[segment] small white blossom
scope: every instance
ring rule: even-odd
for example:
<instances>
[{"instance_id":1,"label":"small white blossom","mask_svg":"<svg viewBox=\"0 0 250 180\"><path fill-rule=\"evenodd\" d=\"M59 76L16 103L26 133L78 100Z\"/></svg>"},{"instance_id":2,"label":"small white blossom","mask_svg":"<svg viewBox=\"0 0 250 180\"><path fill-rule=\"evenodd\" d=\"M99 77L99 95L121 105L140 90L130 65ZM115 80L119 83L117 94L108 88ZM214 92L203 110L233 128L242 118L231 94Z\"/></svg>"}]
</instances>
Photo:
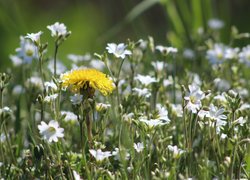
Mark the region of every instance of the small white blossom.
<instances>
[{"instance_id":1,"label":"small white blossom","mask_svg":"<svg viewBox=\"0 0 250 180\"><path fill-rule=\"evenodd\" d=\"M30 39L31 39L32 42L36 44L34 45L38 45L40 42L40 37L43 32L39 31L38 33L31 33L29 34L28 32L27 36L24 37Z\"/></svg>"},{"instance_id":2,"label":"small white blossom","mask_svg":"<svg viewBox=\"0 0 250 180\"><path fill-rule=\"evenodd\" d=\"M70 100L73 105L77 105L81 104L81 103L83 99L83 95L78 94L74 94L74 96L70 96Z\"/></svg>"},{"instance_id":3,"label":"small white blossom","mask_svg":"<svg viewBox=\"0 0 250 180\"><path fill-rule=\"evenodd\" d=\"M16 95L20 95L20 94L24 93L25 89L24 90L23 86L20 85L16 85L16 87L15 85L12 91L13 94Z\"/></svg>"},{"instance_id":4,"label":"small white blossom","mask_svg":"<svg viewBox=\"0 0 250 180\"><path fill-rule=\"evenodd\" d=\"M164 67L164 62L160 61L155 61L151 63L152 65L155 69L155 70L161 72L159 71L163 71Z\"/></svg>"},{"instance_id":5,"label":"small white blossom","mask_svg":"<svg viewBox=\"0 0 250 180\"><path fill-rule=\"evenodd\" d=\"M116 148L114 149L116 150L112 151L112 155L113 155L115 160L121 160L121 158L125 160L129 160L130 156L130 155L125 149L123 150L118 149L120 148Z\"/></svg>"},{"instance_id":6,"label":"small white blossom","mask_svg":"<svg viewBox=\"0 0 250 180\"><path fill-rule=\"evenodd\" d=\"M249 45L245 47L244 47L240 53L239 54L239 60L240 62L246 64L249 68L250 66L250 45Z\"/></svg>"},{"instance_id":7,"label":"small white blossom","mask_svg":"<svg viewBox=\"0 0 250 180\"><path fill-rule=\"evenodd\" d=\"M224 79L216 78L215 80L214 78L214 83L216 87L219 91L225 91L229 90L231 86L229 82L228 81Z\"/></svg>"},{"instance_id":8,"label":"small white blossom","mask_svg":"<svg viewBox=\"0 0 250 180\"><path fill-rule=\"evenodd\" d=\"M165 125L169 123L164 121L163 121L159 119L149 119L149 120L144 117L141 117L139 120L139 121L144 123L145 124L151 129L155 127Z\"/></svg>"},{"instance_id":9,"label":"small white blossom","mask_svg":"<svg viewBox=\"0 0 250 180\"><path fill-rule=\"evenodd\" d=\"M61 111L61 115L64 116L65 116L63 120L67 122L69 121L76 122L77 122L77 114L76 116L73 112L67 111Z\"/></svg>"},{"instance_id":10,"label":"small white blossom","mask_svg":"<svg viewBox=\"0 0 250 180\"><path fill-rule=\"evenodd\" d=\"M216 30L218 30L224 27L224 22L219 19L213 18L214 19L210 19L208 22L208 25L211 29Z\"/></svg>"},{"instance_id":11,"label":"small white blossom","mask_svg":"<svg viewBox=\"0 0 250 180\"><path fill-rule=\"evenodd\" d=\"M111 107L111 104L97 103L96 106L96 110L99 111L106 110Z\"/></svg>"},{"instance_id":12,"label":"small white blossom","mask_svg":"<svg viewBox=\"0 0 250 180\"><path fill-rule=\"evenodd\" d=\"M1 133L0 138L0 143L6 142L5 141L6 139L6 135L3 133Z\"/></svg>"},{"instance_id":13,"label":"small white blossom","mask_svg":"<svg viewBox=\"0 0 250 180\"><path fill-rule=\"evenodd\" d=\"M57 60L56 63L56 74L59 75L65 72L67 69L64 65L60 60ZM54 73L54 60L50 60L48 63L48 66L47 67L51 73Z\"/></svg>"},{"instance_id":14,"label":"small white blossom","mask_svg":"<svg viewBox=\"0 0 250 180\"><path fill-rule=\"evenodd\" d=\"M144 85L146 85L146 86L152 83L157 82L156 78L152 77L148 75L145 76L143 75L138 74L135 78L137 80Z\"/></svg>"},{"instance_id":15,"label":"small white blossom","mask_svg":"<svg viewBox=\"0 0 250 180\"><path fill-rule=\"evenodd\" d=\"M239 48L232 48L228 47L227 49L226 47L225 54L225 58L228 59L238 59L238 55L240 54L238 54L240 50Z\"/></svg>"},{"instance_id":16,"label":"small white blossom","mask_svg":"<svg viewBox=\"0 0 250 180\"><path fill-rule=\"evenodd\" d=\"M126 55L130 55L132 54L130 50L126 50L126 48L127 46L123 43L118 44L118 45L114 43L108 43L106 48L108 51L108 53L113 54L115 57L124 59Z\"/></svg>"},{"instance_id":17,"label":"small white blossom","mask_svg":"<svg viewBox=\"0 0 250 180\"><path fill-rule=\"evenodd\" d=\"M122 119L127 122L131 122L133 120L134 114L135 113L130 113L126 114L123 114Z\"/></svg>"},{"instance_id":18,"label":"small white blossom","mask_svg":"<svg viewBox=\"0 0 250 180\"><path fill-rule=\"evenodd\" d=\"M155 47L155 49L160 51L163 55L172 54L174 54L178 52L178 49L177 48L169 47L165 47L161 45L159 45Z\"/></svg>"},{"instance_id":19,"label":"small white blossom","mask_svg":"<svg viewBox=\"0 0 250 180\"><path fill-rule=\"evenodd\" d=\"M187 59L192 60L195 58L195 52L191 49L187 49L189 48L185 49L183 52L183 56Z\"/></svg>"},{"instance_id":20,"label":"small white blossom","mask_svg":"<svg viewBox=\"0 0 250 180\"><path fill-rule=\"evenodd\" d=\"M29 64L31 63L33 59L38 59L38 54L37 47L27 39L25 39L25 38L21 36L20 39L20 47L16 49L17 54L22 60L23 58L23 63L25 64Z\"/></svg>"},{"instance_id":21,"label":"small white blossom","mask_svg":"<svg viewBox=\"0 0 250 180\"><path fill-rule=\"evenodd\" d=\"M68 32L67 31L67 27L62 23L57 22L52 25L47 26L47 27L51 32L51 36L53 37L66 36Z\"/></svg>"},{"instance_id":22,"label":"small white blossom","mask_svg":"<svg viewBox=\"0 0 250 180\"><path fill-rule=\"evenodd\" d=\"M201 88L195 85L189 85L189 92L184 98L187 102L188 100L186 107L189 110L193 113L197 113L197 111L201 108L202 104L201 105L201 100L204 99L205 95L200 89Z\"/></svg>"},{"instance_id":23,"label":"small white blossom","mask_svg":"<svg viewBox=\"0 0 250 180\"><path fill-rule=\"evenodd\" d=\"M56 84L52 81L48 82L45 82L44 84L46 91L52 90L53 91L57 91L57 89L58 89Z\"/></svg>"},{"instance_id":24,"label":"small white blossom","mask_svg":"<svg viewBox=\"0 0 250 180\"><path fill-rule=\"evenodd\" d=\"M221 134L220 138L223 139L227 138L227 134L221 133Z\"/></svg>"},{"instance_id":25,"label":"small white blossom","mask_svg":"<svg viewBox=\"0 0 250 180\"><path fill-rule=\"evenodd\" d=\"M23 60L19 57L15 55L11 55L9 56L11 60L13 65L15 66L19 66L23 64Z\"/></svg>"},{"instance_id":26,"label":"small white blossom","mask_svg":"<svg viewBox=\"0 0 250 180\"><path fill-rule=\"evenodd\" d=\"M177 117L182 117L183 116L183 112L182 105L180 104L171 104L173 113L176 114Z\"/></svg>"},{"instance_id":27,"label":"small white blossom","mask_svg":"<svg viewBox=\"0 0 250 180\"><path fill-rule=\"evenodd\" d=\"M245 122L246 124L246 119L245 119L242 117L241 117L237 119L232 123L237 124L241 125L239 126L244 126Z\"/></svg>"},{"instance_id":28,"label":"small white blossom","mask_svg":"<svg viewBox=\"0 0 250 180\"><path fill-rule=\"evenodd\" d=\"M87 54L83 55L70 54L67 56L69 60L70 60L75 63L78 63L84 61L90 61L91 60L91 56L88 52Z\"/></svg>"},{"instance_id":29,"label":"small white blossom","mask_svg":"<svg viewBox=\"0 0 250 180\"><path fill-rule=\"evenodd\" d=\"M150 93L149 89L145 88L142 89L136 88L131 89L140 97L146 97L147 98L151 96L151 91Z\"/></svg>"},{"instance_id":30,"label":"small white blossom","mask_svg":"<svg viewBox=\"0 0 250 180\"><path fill-rule=\"evenodd\" d=\"M156 107L157 111L158 109L158 114L157 119L164 121L164 123L170 123L170 120L168 116L168 112L166 108L159 104L157 104Z\"/></svg>"},{"instance_id":31,"label":"small white blossom","mask_svg":"<svg viewBox=\"0 0 250 180\"><path fill-rule=\"evenodd\" d=\"M111 153L110 151L106 151L104 152L100 149L97 150L91 149L89 151L91 154L96 160L97 161L102 161L107 158L113 155Z\"/></svg>"},{"instance_id":32,"label":"small white blossom","mask_svg":"<svg viewBox=\"0 0 250 180\"><path fill-rule=\"evenodd\" d=\"M225 51L226 47L222 44L214 44L213 48L208 50L207 53L207 58L212 65L216 64L220 64L224 62L225 60Z\"/></svg>"},{"instance_id":33,"label":"small white blossom","mask_svg":"<svg viewBox=\"0 0 250 180\"><path fill-rule=\"evenodd\" d=\"M134 143L134 149L139 153L143 151L144 147L144 146L143 142L137 142L139 143Z\"/></svg>"},{"instance_id":34,"label":"small white blossom","mask_svg":"<svg viewBox=\"0 0 250 180\"><path fill-rule=\"evenodd\" d=\"M173 156L174 158L178 158L179 156L185 152L185 151L180 149L175 145L176 146L168 145L168 150L172 152L173 152Z\"/></svg>"},{"instance_id":35,"label":"small white blossom","mask_svg":"<svg viewBox=\"0 0 250 180\"><path fill-rule=\"evenodd\" d=\"M40 77L36 76L34 76L30 77L30 78L26 80L25 85L28 87L35 87L41 89L42 89L43 85L42 83L42 79Z\"/></svg>"},{"instance_id":36,"label":"small white blossom","mask_svg":"<svg viewBox=\"0 0 250 180\"><path fill-rule=\"evenodd\" d=\"M57 92L56 94L49 95L45 96L44 101L45 102L50 103L54 101L55 101L58 96Z\"/></svg>"},{"instance_id":37,"label":"small white blossom","mask_svg":"<svg viewBox=\"0 0 250 180\"><path fill-rule=\"evenodd\" d=\"M52 141L57 142L58 140L58 138L60 138L64 137L64 134L63 133L64 129L59 127L59 125L57 121L53 120L51 120L47 125L43 120L40 125L38 125L39 132L42 136L43 139L51 143Z\"/></svg>"},{"instance_id":38,"label":"small white blossom","mask_svg":"<svg viewBox=\"0 0 250 180\"><path fill-rule=\"evenodd\" d=\"M93 68L97 69L101 71L105 68L105 65L103 61L93 59L93 60L90 61L90 66Z\"/></svg>"},{"instance_id":39,"label":"small white blossom","mask_svg":"<svg viewBox=\"0 0 250 180\"><path fill-rule=\"evenodd\" d=\"M167 86L173 85L173 77L172 76L168 76L168 79L164 79L163 82L164 87L169 87Z\"/></svg>"}]
</instances>

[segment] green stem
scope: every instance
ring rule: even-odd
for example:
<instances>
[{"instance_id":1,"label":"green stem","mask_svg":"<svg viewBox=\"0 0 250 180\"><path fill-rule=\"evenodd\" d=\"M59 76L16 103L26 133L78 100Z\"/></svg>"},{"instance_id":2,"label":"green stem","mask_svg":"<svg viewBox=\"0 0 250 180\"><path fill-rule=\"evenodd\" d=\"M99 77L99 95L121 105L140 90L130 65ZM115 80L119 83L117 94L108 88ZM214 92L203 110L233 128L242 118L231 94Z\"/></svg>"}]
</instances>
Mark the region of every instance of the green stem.
<instances>
[{"instance_id":1,"label":"green stem","mask_svg":"<svg viewBox=\"0 0 250 180\"><path fill-rule=\"evenodd\" d=\"M54 58L54 76L55 78L57 74L56 73L56 64L57 66L56 59L58 51L58 47L59 47L57 40L55 43L55 47Z\"/></svg>"}]
</instances>

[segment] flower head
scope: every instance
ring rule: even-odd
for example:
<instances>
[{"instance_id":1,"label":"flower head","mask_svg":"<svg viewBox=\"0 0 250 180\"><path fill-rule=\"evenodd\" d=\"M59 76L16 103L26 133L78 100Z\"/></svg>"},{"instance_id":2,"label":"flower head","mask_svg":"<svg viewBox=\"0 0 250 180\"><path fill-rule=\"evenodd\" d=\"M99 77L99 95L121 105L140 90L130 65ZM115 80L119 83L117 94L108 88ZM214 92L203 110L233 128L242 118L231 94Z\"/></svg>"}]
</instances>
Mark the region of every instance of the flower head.
<instances>
[{"instance_id":1,"label":"flower head","mask_svg":"<svg viewBox=\"0 0 250 180\"><path fill-rule=\"evenodd\" d=\"M53 120L52 120L48 123L50 124L46 124L43 120L40 125L38 125L39 132L42 136L42 138L50 142L54 141L55 142L59 141L58 140L58 138L62 138L64 135L63 133L64 129L59 127L59 125L57 121Z\"/></svg>"},{"instance_id":2,"label":"flower head","mask_svg":"<svg viewBox=\"0 0 250 180\"><path fill-rule=\"evenodd\" d=\"M53 37L66 36L68 32L67 31L67 27L62 23L57 22L52 25L47 26L47 27L51 32L51 36Z\"/></svg>"},{"instance_id":3,"label":"flower head","mask_svg":"<svg viewBox=\"0 0 250 180\"><path fill-rule=\"evenodd\" d=\"M118 44L118 45L114 43L108 43L106 48L108 51L109 52L107 53L114 54L115 57L124 59L126 55L130 55L132 54L130 50L126 50L126 45L123 43Z\"/></svg>"},{"instance_id":4,"label":"flower head","mask_svg":"<svg viewBox=\"0 0 250 180\"><path fill-rule=\"evenodd\" d=\"M31 39L32 42L36 44L34 45L38 45L40 42L40 37L43 32L41 31L37 32L39 33L31 33L29 34L28 32L27 36L24 37L27 38Z\"/></svg>"},{"instance_id":5,"label":"flower head","mask_svg":"<svg viewBox=\"0 0 250 180\"><path fill-rule=\"evenodd\" d=\"M146 85L146 86L152 83L157 82L156 78L152 77L148 75L145 76L143 75L138 74L138 75L134 78L140 82L142 83L140 84Z\"/></svg>"},{"instance_id":6,"label":"flower head","mask_svg":"<svg viewBox=\"0 0 250 180\"><path fill-rule=\"evenodd\" d=\"M67 72L61 75L61 78L63 82L63 87L68 87L74 92L78 92L82 89L85 89L90 88L93 90L98 90L105 96L109 94L114 90L114 86L112 80L108 78L105 74L97 70L93 69L77 69L69 72Z\"/></svg>"},{"instance_id":7,"label":"flower head","mask_svg":"<svg viewBox=\"0 0 250 180\"><path fill-rule=\"evenodd\" d=\"M106 151L104 152L100 149L97 150L91 149L89 151L94 158L98 161L102 161L107 158L113 155L111 153L110 151Z\"/></svg>"}]
</instances>

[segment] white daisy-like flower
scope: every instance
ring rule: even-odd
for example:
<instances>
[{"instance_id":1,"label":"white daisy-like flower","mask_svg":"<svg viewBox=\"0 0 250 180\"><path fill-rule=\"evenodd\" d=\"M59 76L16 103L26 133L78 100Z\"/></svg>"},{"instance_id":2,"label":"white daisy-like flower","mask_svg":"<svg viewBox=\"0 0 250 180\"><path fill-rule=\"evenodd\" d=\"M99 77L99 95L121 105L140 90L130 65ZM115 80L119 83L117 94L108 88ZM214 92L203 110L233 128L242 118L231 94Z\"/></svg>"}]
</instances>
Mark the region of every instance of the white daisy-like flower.
<instances>
[{"instance_id":1,"label":"white daisy-like flower","mask_svg":"<svg viewBox=\"0 0 250 180\"><path fill-rule=\"evenodd\" d=\"M81 103L83 99L83 95L78 94L74 94L74 96L70 96L70 100L73 105L77 105L81 104Z\"/></svg>"},{"instance_id":2,"label":"white daisy-like flower","mask_svg":"<svg viewBox=\"0 0 250 180\"><path fill-rule=\"evenodd\" d=\"M151 91L150 93L149 89L145 88L142 89L136 88L131 89L140 97L146 97L147 98L151 96Z\"/></svg>"},{"instance_id":3,"label":"white daisy-like flower","mask_svg":"<svg viewBox=\"0 0 250 180\"><path fill-rule=\"evenodd\" d=\"M32 42L36 45L38 45L40 42L40 37L43 32L41 31L40 31L36 33L31 33L29 34L28 32L27 36L24 37L30 39L31 39Z\"/></svg>"},{"instance_id":4,"label":"white daisy-like flower","mask_svg":"<svg viewBox=\"0 0 250 180\"><path fill-rule=\"evenodd\" d=\"M204 92L201 91L199 86L193 85L189 85L189 92L184 98L187 102L188 100L186 107L189 110L193 113L197 113L197 111L201 108L202 104L201 105L201 100L204 99L205 95Z\"/></svg>"},{"instance_id":5,"label":"white daisy-like flower","mask_svg":"<svg viewBox=\"0 0 250 180\"><path fill-rule=\"evenodd\" d=\"M0 136L0 142L2 143L6 141L6 135L3 133L1 133Z\"/></svg>"},{"instance_id":6,"label":"white daisy-like flower","mask_svg":"<svg viewBox=\"0 0 250 180\"><path fill-rule=\"evenodd\" d=\"M178 49L176 48L171 47L167 47L160 45L159 45L155 47L155 49L160 51L163 55L172 54L174 54L178 52Z\"/></svg>"},{"instance_id":7,"label":"white daisy-like flower","mask_svg":"<svg viewBox=\"0 0 250 180\"><path fill-rule=\"evenodd\" d=\"M238 59L240 49L238 48L232 48L228 47L227 49L226 47L225 54L225 58L228 59Z\"/></svg>"},{"instance_id":8,"label":"white daisy-like flower","mask_svg":"<svg viewBox=\"0 0 250 180\"><path fill-rule=\"evenodd\" d=\"M146 76L138 74L135 78L137 80L142 84L146 86L152 83L157 82L157 81L155 77L150 77L152 76L146 75Z\"/></svg>"},{"instance_id":9,"label":"white daisy-like flower","mask_svg":"<svg viewBox=\"0 0 250 180\"><path fill-rule=\"evenodd\" d=\"M220 64L224 62L225 60L225 53L226 47L222 44L214 44L214 45L211 50L210 48L207 52L207 58L211 64Z\"/></svg>"},{"instance_id":10,"label":"white daisy-like flower","mask_svg":"<svg viewBox=\"0 0 250 180\"><path fill-rule=\"evenodd\" d=\"M65 116L63 120L67 122L69 121L76 122L77 122L77 115L72 112L68 111L61 111L61 115L64 116Z\"/></svg>"},{"instance_id":11,"label":"white daisy-like flower","mask_svg":"<svg viewBox=\"0 0 250 180\"><path fill-rule=\"evenodd\" d=\"M134 143L134 149L139 153L143 151L144 147L144 146L143 142L137 142L139 143Z\"/></svg>"},{"instance_id":12,"label":"white daisy-like flower","mask_svg":"<svg viewBox=\"0 0 250 180\"><path fill-rule=\"evenodd\" d=\"M219 19L213 18L214 19L210 19L208 22L208 25L211 29L216 30L218 30L224 27L224 22L223 21Z\"/></svg>"},{"instance_id":13,"label":"white daisy-like flower","mask_svg":"<svg viewBox=\"0 0 250 180\"><path fill-rule=\"evenodd\" d=\"M99 111L106 110L111 107L111 104L97 103L96 106L96 110Z\"/></svg>"},{"instance_id":14,"label":"white daisy-like flower","mask_svg":"<svg viewBox=\"0 0 250 180\"><path fill-rule=\"evenodd\" d=\"M167 86L173 85L173 77L172 76L168 76L168 78L163 80L163 83L164 87L169 87Z\"/></svg>"},{"instance_id":15,"label":"white daisy-like flower","mask_svg":"<svg viewBox=\"0 0 250 180\"><path fill-rule=\"evenodd\" d=\"M108 51L108 53L112 54L116 57L119 58L124 59L126 55L131 55L132 53L130 50L126 50L126 48L127 46L123 43L118 44L118 45L114 43L108 43L106 48Z\"/></svg>"},{"instance_id":16,"label":"white daisy-like flower","mask_svg":"<svg viewBox=\"0 0 250 180\"><path fill-rule=\"evenodd\" d=\"M29 41L31 40L25 39L22 35L20 38L20 47L16 49L17 54L22 60L23 58L23 63L28 64L26 63L30 64L31 63L33 59L38 59L38 54L37 47L31 42Z\"/></svg>"},{"instance_id":17,"label":"white daisy-like flower","mask_svg":"<svg viewBox=\"0 0 250 180\"><path fill-rule=\"evenodd\" d=\"M128 150L124 149L120 150L119 148L115 148L115 149L116 150L112 151L112 155L113 155L115 160L121 160L121 158L122 156L122 159L127 160L129 160L130 156L130 154L126 151Z\"/></svg>"},{"instance_id":18,"label":"white daisy-like flower","mask_svg":"<svg viewBox=\"0 0 250 180\"><path fill-rule=\"evenodd\" d=\"M178 158L179 156L185 152L184 150L180 149L175 145L176 146L168 145L168 150L172 152L173 152L173 156L174 158Z\"/></svg>"},{"instance_id":19,"label":"white daisy-like flower","mask_svg":"<svg viewBox=\"0 0 250 180\"><path fill-rule=\"evenodd\" d=\"M67 58L72 61L72 62L77 63L84 61L90 61L91 59L91 55L88 53L84 55L69 54L68 54Z\"/></svg>"},{"instance_id":20,"label":"white daisy-like flower","mask_svg":"<svg viewBox=\"0 0 250 180\"><path fill-rule=\"evenodd\" d=\"M64 65L60 60L57 60L56 63L56 74L59 75L65 73L65 72L67 69ZM54 71L54 60L50 60L48 63L48 66L47 66L49 70L53 75Z\"/></svg>"},{"instance_id":21,"label":"white daisy-like flower","mask_svg":"<svg viewBox=\"0 0 250 180\"><path fill-rule=\"evenodd\" d=\"M22 85L18 85L14 86L14 87L12 91L13 94L15 95L19 95L23 93L24 93L25 90Z\"/></svg>"},{"instance_id":22,"label":"white daisy-like flower","mask_svg":"<svg viewBox=\"0 0 250 180\"><path fill-rule=\"evenodd\" d=\"M226 97L224 96L226 95L224 91L222 94L219 94L214 97L214 100L216 100L222 103L226 103L227 101Z\"/></svg>"},{"instance_id":23,"label":"white daisy-like flower","mask_svg":"<svg viewBox=\"0 0 250 180\"><path fill-rule=\"evenodd\" d=\"M52 81L48 82L45 82L44 84L46 91L52 90L53 91L57 91L57 89L58 89L56 84Z\"/></svg>"},{"instance_id":24,"label":"white daisy-like flower","mask_svg":"<svg viewBox=\"0 0 250 180\"><path fill-rule=\"evenodd\" d=\"M233 122L235 124L239 124L240 126L244 126L245 122L246 124L246 119L242 118L244 117L240 117Z\"/></svg>"},{"instance_id":25,"label":"white daisy-like flower","mask_svg":"<svg viewBox=\"0 0 250 180\"><path fill-rule=\"evenodd\" d=\"M183 116L183 112L182 105L180 104L171 104L172 110L174 114L176 114L177 117L182 117Z\"/></svg>"},{"instance_id":26,"label":"white daisy-like flower","mask_svg":"<svg viewBox=\"0 0 250 180\"><path fill-rule=\"evenodd\" d=\"M220 138L223 139L227 138L227 134L221 133L221 134Z\"/></svg>"},{"instance_id":27,"label":"white daisy-like flower","mask_svg":"<svg viewBox=\"0 0 250 180\"><path fill-rule=\"evenodd\" d=\"M100 149L97 150L91 149L89 151L92 156L97 160L95 161L102 161L107 158L113 155L111 153L110 151L104 151L104 152Z\"/></svg>"},{"instance_id":28,"label":"white daisy-like flower","mask_svg":"<svg viewBox=\"0 0 250 180\"><path fill-rule=\"evenodd\" d=\"M147 125L149 129L151 129L155 127L165 125L169 123L164 121L163 121L159 119L147 119L144 117L142 117L138 120L141 122Z\"/></svg>"},{"instance_id":29,"label":"white daisy-like flower","mask_svg":"<svg viewBox=\"0 0 250 180\"><path fill-rule=\"evenodd\" d=\"M50 103L54 101L55 101L58 96L57 92L56 94L48 95L44 97L44 102Z\"/></svg>"},{"instance_id":30,"label":"white daisy-like flower","mask_svg":"<svg viewBox=\"0 0 250 180\"><path fill-rule=\"evenodd\" d=\"M164 62L160 61L155 61L150 64L156 69L154 70L161 72L159 71L163 71L164 67Z\"/></svg>"},{"instance_id":31,"label":"white daisy-like flower","mask_svg":"<svg viewBox=\"0 0 250 180\"><path fill-rule=\"evenodd\" d=\"M10 55L9 58L11 59L13 66L17 67L18 66L22 65L23 64L23 60L19 57L15 55Z\"/></svg>"},{"instance_id":32,"label":"white daisy-like flower","mask_svg":"<svg viewBox=\"0 0 250 180\"><path fill-rule=\"evenodd\" d=\"M64 133L63 135L64 129L62 128L60 128L58 122L54 120L51 120L47 125L43 120L40 125L38 125L39 132L42 136L43 139L51 143L51 142L55 141L53 142L58 142L58 138L60 138L64 137Z\"/></svg>"},{"instance_id":33,"label":"white daisy-like flower","mask_svg":"<svg viewBox=\"0 0 250 180\"><path fill-rule=\"evenodd\" d=\"M123 114L122 119L127 122L131 122L132 121L134 117L134 113L130 113L126 114Z\"/></svg>"},{"instance_id":34,"label":"white daisy-like flower","mask_svg":"<svg viewBox=\"0 0 250 180\"><path fill-rule=\"evenodd\" d=\"M42 79L40 77L36 76L31 76L33 77L28 78L25 83L26 86L29 87L35 87L41 89L43 88Z\"/></svg>"},{"instance_id":35,"label":"white daisy-like flower","mask_svg":"<svg viewBox=\"0 0 250 180\"><path fill-rule=\"evenodd\" d=\"M51 25L48 25L47 27L51 32L51 36L53 37L66 36L68 32L67 31L67 27L62 23L57 22Z\"/></svg>"},{"instance_id":36,"label":"white daisy-like flower","mask_svg":"<svg viewBox=\"0 0 250 180\"><path fill-rule=\"evenodd\" d=\"M239 54L239 60L240 62L246 64L249 68L250 66L250 45L249 45L245 47L244 46L241 52Z\"/></svg>"},{"instance_id":37,"label":"white daisy-like flower","mask_svg":"<svg viewBox=\"0 0 250 180\"><path fill-rule=\"evenodd\" d=\"M156 107L157 111L158 109L158 114L157 119L164 121L164 123L170 123L170 120L168 116L168 112L166 108L159 104L157 104Z\"/></svg>"}]
</instances>

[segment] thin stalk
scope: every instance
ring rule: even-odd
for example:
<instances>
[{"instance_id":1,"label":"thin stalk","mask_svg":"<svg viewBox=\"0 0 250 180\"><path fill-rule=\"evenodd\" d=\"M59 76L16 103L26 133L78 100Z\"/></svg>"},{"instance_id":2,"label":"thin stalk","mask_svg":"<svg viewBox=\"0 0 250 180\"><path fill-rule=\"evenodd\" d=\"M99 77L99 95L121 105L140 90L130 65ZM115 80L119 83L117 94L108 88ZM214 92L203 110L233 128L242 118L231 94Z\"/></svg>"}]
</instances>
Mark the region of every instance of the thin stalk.
<instances>
[{"instance_id":1,"label":"thin stalk","mask_svg":"<svg viewBox=\"0 0 250 180\"><path fill-rule=\"evenodd\" d=\"M54 59L54 76L55 78L57 74L56 73L56 65L57 65L56 61L58 50L59 45L58 44L57 40L56 39L55 46Z\"/></svg>"},{"instance_id":2,"label":"thin stalk","mask_svg":"<svg viewBox=\"0 0 250 180\"><path fill-rule=\"evenodd\" d=\"M42 82L43 87L43 91L45 91L44 78L43 74L42 61L42 55L40 52L39 57L39 68Z\"/></svg>"}]
</instances>

